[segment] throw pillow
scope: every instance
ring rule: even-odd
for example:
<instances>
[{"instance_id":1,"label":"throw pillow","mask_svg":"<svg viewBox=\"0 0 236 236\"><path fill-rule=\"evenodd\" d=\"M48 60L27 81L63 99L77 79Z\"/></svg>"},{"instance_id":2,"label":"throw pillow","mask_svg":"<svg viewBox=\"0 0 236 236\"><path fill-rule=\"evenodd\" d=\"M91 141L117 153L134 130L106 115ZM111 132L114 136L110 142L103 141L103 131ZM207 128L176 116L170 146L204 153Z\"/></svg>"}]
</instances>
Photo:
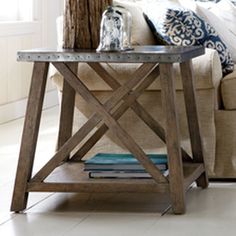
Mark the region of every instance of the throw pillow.
<instances>
[{"instance_id":1,"label":"throw pillow","mask_svg":"<svg viewBox=\"0 0 236 236\"><path fill-rule=\"evenodd\" d=\"M235 5L229 0L221 0L220 2L216 4L211 8L210 7L210 11L220 18L220 19L227 29L229 29L235 36L236 38L236 23L235 25L236 19L236 5Z\"/></svg>"},{"instance_id":2,"label":"throw pillow","mask_svg":"<svg viewBox=\"0 0 236 236\"><path fill-rule=\"evenodd\" d=\"M233 71L234 65L233 61L228 49L224 43L220 38L213 27L212 27L206 22L198 16L192 11L183 9L174 9L168 8L163 11L156 13L150 10L145 15L145 17L152 30L155 30L154 34L159 40L163 40L166 44L173 45L180 45L184 46L195 45L202 45L208 48L214 49L218 52L221 62L223 74L225 75ZM156 17L157 14L160 17Z\"/></svg>"},{"instance_id":3,"label":"throw pillow","mask_svg":"<svg viewBox=\"0 0 236 236\"><path fill-rule=\"evenodd\" d=\"M227 29L229 29L236 37L236 23L235 25L236 19L236 5L234 4L229 0L222 0L216 4L212 7L211 6L210 11L220 18L220 19L225 25Z\"/></svg>"},{"instance_id":4,"label":"throw pillow","mask_svg":"<svg viewBox=\"0 0 236 236\"><path fill-rule=\"evenodd\" d=\"M202 18L210 24L216 31L224 42L228 48L232 56L233 61L236 62L236 43L235 45L236 37L236 27L234 22L236 21L236 9L234 5L235 10L234 8L235 14L235 18L229 16L230 12L225 10L225 12L223 7L221 7L221 12L225 13L225 17L219 15L219 16L216 15L213 10L209 9L207 9L197 4L196 5L196 13ZM214 9L216 9L216 6L221 3L217 3L219 4L214 4ZM229 25L233 24L233 26L232 27ZM232 3L229 4L233 5ZM227 18L228 20L225 19Z\"/></svg>"}]
</instances>

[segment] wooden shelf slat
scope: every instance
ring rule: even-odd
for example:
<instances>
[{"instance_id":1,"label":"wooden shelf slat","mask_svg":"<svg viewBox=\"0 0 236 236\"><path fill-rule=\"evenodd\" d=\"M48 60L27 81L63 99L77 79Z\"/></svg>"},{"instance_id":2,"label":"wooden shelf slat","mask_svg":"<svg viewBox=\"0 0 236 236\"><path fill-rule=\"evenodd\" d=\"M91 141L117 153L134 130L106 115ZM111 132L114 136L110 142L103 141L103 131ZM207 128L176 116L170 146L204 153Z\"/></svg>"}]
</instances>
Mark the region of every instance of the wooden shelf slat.
<instances>
[{"instance_id":1,"label":"wooden shelf slat","mask_svg":"<svg viewBox=\"0 0 236 236\"><path fill-rule=\"evenodd\" d=\"M49 177L43 182L35 182L31 181L28 185L28 192L48 192L52 191L61 192L128 192L132 193L137 192L145 192L162 193L169 192L169 185L164 183L157 183L152 179L139 179L105 178L101 178L93 179L88 177L88 173L83 171L84 165L81 161L80 163L66 163L62 165L55 169ZM185 190L204 172L204 168L203 164L193 163L184 163L184 184Z\"/></svg>"},{"instance_id":2,"label":"wooden shelf slat","mask_svg":"<svg viewBox=\"0 0 236 236\"><path fill-rule=\"evenodd\" d=\"M203 163L184 163L183 167L184 169L184 182L185 192L193 182L200 177L201 174L205 171Z\"/></svg>"}]
</instances>

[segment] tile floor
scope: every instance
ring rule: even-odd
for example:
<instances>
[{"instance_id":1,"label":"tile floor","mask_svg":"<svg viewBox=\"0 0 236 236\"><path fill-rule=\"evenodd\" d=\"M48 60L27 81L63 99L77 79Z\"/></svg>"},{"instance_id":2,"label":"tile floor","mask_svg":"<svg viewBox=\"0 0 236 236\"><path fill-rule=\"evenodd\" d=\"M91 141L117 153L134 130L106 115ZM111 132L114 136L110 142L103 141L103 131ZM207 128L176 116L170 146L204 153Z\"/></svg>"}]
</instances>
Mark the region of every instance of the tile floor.
<instances>
[{"instance_id":1,"label":"tile floor","mask_svg":"<svg viewBox=\"0 0 236 236\"><path fill-rule=\"evenodd\" d=\"M208 235L221 236L223 235L232 236L236 235L236 183L211 183L207 190L202 190L194 187L187 193L187 212L185 215L175 216L169 211L163 215L161 214L168 208L169 204L168 197L151 194L96 194L48 193L31 193L30 196L27 210L21 214L16 214L9 212L10 204L19 149L19 143L22 131L23 119L19 119L2 125L0 125L0 235L13 236L64 236L62 235L71 236L77 235L90 236L143 236L166 235L164 236L180 235L203 236ZM54 150L55 145L54 141L56 137L58 106L44 112L41 128L40 137L40 144L37 148L36 164L35 168L42 164Z\"/></svg>"}]
</instances>

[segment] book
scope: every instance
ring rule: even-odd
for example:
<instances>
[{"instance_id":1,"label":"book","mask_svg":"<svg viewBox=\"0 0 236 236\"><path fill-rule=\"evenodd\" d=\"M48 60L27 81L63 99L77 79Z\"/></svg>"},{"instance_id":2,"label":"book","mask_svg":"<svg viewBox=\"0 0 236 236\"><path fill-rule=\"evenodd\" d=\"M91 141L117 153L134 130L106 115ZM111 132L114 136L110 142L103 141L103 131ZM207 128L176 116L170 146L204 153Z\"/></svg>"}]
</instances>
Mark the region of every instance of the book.
<instances>
[{"instance_id":1,"label":"book","mask_svg":"<svg viewBox=\"0 0 236 236\"><path fill-rule=\"evenodd\" d=\"M151 178L151 175L148 173L144 171L139 172L135 171L128 172L124 171L93 171L89 172L89 177L92 178ZM166 176L168 175L168 170L164 170L166 171L162 171L163 175Z\"/></svg>"},{"instance_id":2,"label":"book","mask_svg":"<svg viewBox=\"0 0 236 236\"><path fill-rule=\"evenodd\" d=\"M119 154L103 153L99 153L90 159L85 161L85 165L84 170L87 171L120 171L137 170L135 171L145 170L143 166L140 163L132 154ZM148 158L161 170L166 170L167 168L167 155L163 154L147 154Z\"/></svg>"}]
</instances>

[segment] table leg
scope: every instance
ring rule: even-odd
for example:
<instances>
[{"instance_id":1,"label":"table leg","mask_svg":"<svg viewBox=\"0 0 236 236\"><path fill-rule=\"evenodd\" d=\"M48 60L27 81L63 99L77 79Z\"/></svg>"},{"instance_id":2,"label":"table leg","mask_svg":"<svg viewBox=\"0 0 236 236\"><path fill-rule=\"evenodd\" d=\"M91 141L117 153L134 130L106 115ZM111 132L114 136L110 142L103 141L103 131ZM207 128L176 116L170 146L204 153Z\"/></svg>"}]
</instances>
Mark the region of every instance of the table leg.
<instances>
[{"instance_id":1,"label":"table leg","mask_svg":"<svg viewBox=\"0 0 236 236\"><path fill-rule=\"evenodd\" d=\"M69 84L65 79L63 82L62 98L61 103L60 115L59 130L58 136L57 147L56 149L59 150L68 139L72 136L73 122L74 115L75 97L75 91ZM72 70L73 71L77 73L78 65L78 63L68 63L68 64Z\"/></svg>"},{"instance_id":2,"label":"table leg","mask_svg":"<svg viewBox=\"0 0 236 236\"><path fill-rule=\"evenodd\" d=\"M176 108L176 99L174 82L173 69L173 64L160 64L160 73L162 92L162 99L163 109L166 114L166 141L168 157L169 177L170 195L172 203L172 207L175 214L183 214L185 211L185 196L184 181L182 159L181 155L180 142L179 126Z\"/></svg>"},{"instance_id":3,"label":"table leg","mask_svg":"<svg viewBox=\"0 0 236 236\"><path fill-rule=\"evenodd\" d=\"M27 184L31 177L36 147L41 116L42 108L44 97L47 77L48 69L48 63L40 62L36 62L34 65L29 96L28 101L26 115L25 120L20 151L16 177L14 190L11 208L11 211L19 212L25 209L27 204L28 195L27 188Z\"/></svg>"},{"instance_id":4,"label":"table leg","mask_svg":"<svg viewBox=\"0 0 236 236\"><path fill-rule=\"evenodd\" d=\"M196 99L195 86L192 65L191 60L180 64L182 78L186 109L188 124L189 128L190 138L194 162L200 163L204 163L204 160L202 143L200 131L200 126L198 116ZM203 188L207 188L208 184L208 179L206 171L197 179L197 185L202 187Z\"/></svg>"}]
</instances>

